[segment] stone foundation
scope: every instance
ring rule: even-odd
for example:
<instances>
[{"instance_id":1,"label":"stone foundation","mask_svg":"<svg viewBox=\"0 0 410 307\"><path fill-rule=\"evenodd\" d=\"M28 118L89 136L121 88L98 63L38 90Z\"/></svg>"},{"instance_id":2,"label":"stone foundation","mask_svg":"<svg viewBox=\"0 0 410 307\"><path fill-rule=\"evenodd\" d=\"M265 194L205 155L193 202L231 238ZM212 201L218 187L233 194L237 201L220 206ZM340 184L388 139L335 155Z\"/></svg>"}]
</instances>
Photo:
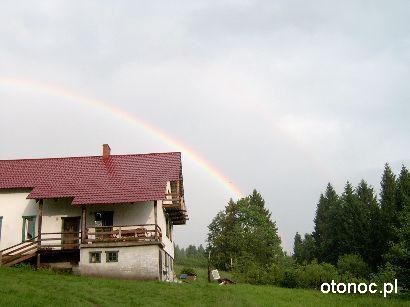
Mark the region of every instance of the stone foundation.
<instances>
[{"instance_id":1,"label":"stone foundation","mask_svg":"<svg viewBox=\"0 0 410 307\"><path fill-rule=\"evenodd\" d=\"M80 252L80 256L79 271L81 275L104 277L127 279L133 279L156 280L160 279L159 254L161 249L160 246L155 244L156 245L128 246L121 246L81 247ZM118 262L107 262L106 256L108 251L118 251ZM90 263L90 252L95 252L100 253L101 263Z\"/></svg>"}]
</instances>

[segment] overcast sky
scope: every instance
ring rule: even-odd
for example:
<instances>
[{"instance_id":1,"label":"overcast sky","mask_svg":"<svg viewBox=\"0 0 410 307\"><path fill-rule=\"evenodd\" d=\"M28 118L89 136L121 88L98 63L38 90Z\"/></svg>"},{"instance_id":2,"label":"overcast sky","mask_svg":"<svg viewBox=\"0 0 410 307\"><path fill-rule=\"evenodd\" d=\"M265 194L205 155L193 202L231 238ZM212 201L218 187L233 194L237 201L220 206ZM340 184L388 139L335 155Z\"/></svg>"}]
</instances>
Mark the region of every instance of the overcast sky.
<instances>
[{"instance_id":1,"label":"overcast sky","mask_svg":"<svg viewBox=\"0 0 410 307\"><path fill-rule=\"evenodd\" d=\"M260 191L278 225L284 248L290 252L296 230L302 233L312 231L317 199L330 180L340 193L347 179L356 185L363 176L378 189L384 163L389 162L397 172L402 164L409 166L410 133L410 1L95 1L14 1L0 1L0 78L16 78L62 87L88 97L104 100L130 114L141 118L197 151L248 195L254 188ZM146 131L104 110L92 107L79 101L20 84L0 83L0 159L90 155L100 154L102 143L109 143L114 154L138 153L176 150ZM187 225L176 227L175 242L183 245L204 243L209 222L218 211L223 209L232 193L202 167L183 155L184 184L190 219Z\"/></svg>"}]
</instances>

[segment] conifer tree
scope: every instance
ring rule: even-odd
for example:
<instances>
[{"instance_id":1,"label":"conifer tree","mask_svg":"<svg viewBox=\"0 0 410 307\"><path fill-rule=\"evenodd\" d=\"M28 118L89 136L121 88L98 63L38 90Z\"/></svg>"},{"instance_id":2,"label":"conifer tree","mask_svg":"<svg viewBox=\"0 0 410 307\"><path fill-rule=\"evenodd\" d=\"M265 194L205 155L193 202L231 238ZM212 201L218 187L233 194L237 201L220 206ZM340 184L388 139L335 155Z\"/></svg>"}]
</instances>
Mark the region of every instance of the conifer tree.
<instances>
[{"instance_id":1,"label":"conifer tree","mask_svg":"<svg viewBox=\"0 0 410 307\"><path fill-rule=\"evenodd\" d=\"M303 259L303 253L302 248L303 250L301 235L297 232L294 238L294 248L293 257L298 264L302 263Z\"/></svg>"},{"instance_id":2,"label":"conifer tree","mask_svg":"<svg viewBox=\"0 0 410 307\"><path fill-rule=\"evenodd\" d=\"M363 229L362 247L360 254L365 261L374 269L381 263L380 242L380 209L378 204L376 195L373 188L368 185L366 181L362 180L356 189L357 197L360 203L361 210L363 210L362 221L357 225Z\"/></svg>"},{"instance_id":3,"label":"conifer tree","mask_svg":"<svg viewBox=\"0 0 410 307\"><path fill-rule=\"evenodd\" d=\"M395 229L395 234L397 241L393 243L387 255L385 255L385 259L392 264L397 275L400 285L406 289L410 290L410 173L403 165L397 182L397 190L396 199L398 211L398 215L397 219L398 225Z\"/></svg>"},{"instance_id":4,"label":"conifer tree","mask_svg":"<svg viewBox=\"0 0 410 307\"><path fill-rule=\"evenodd\" d=\"M381 231L379 240L381 241L381 254L385 254L388 250L390 245L396 241L396 234L395 229L398 225L397 195L396 184L396 179L394 174L389 165L386 163L382 178L381 184L380 205L381 209L380 216L380 223Z\"/></svg>"},{"instance_id":5,"label":"conifer tree","mask_svg":"<svg viewBox=\"0 0 410 307\"><path fill-rule=\"evenodd\" d=\"M314 229L313 236L316 243L316 256L319 261L330 262L330 260L336 261L333 256L336 243L334 239L334 229L335 225L334 223L338 213L340 200L336 192L330 183L327 186L325 194L321 194L317 207L316 214L314 221Z\"/></svg>"}]
</instances>

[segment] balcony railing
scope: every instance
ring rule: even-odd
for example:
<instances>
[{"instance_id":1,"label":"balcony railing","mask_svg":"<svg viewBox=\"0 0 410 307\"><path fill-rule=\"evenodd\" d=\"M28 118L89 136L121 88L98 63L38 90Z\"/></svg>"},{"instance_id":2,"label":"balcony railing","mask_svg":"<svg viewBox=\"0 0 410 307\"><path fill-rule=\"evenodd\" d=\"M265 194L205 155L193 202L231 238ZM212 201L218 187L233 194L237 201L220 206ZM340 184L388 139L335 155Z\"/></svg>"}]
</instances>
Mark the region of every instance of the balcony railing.
<instances>
[{"instance_id":1,"label":"balcony railing","mask_svg":"<svg viewBox=\"0 0 410 307\"><path fill-rule=\"evenodd\" d=\"M107 243L124 242L132 241L135 242L162 242L162 232L160 227L155 224L139 224L137 225L100 226L86 228L85 237L83 243L81 240L81 232L65 232L41 233L41 238L35 238L39 245L39 248L43 250L68 249L78 249L81 244Z\"/></svg>"},{"instance_id":2,"label":"balcony railing","mask_svg":"<svg viewBox=\"0 0 410 307\"><path fill-rule=\"evenodd\" d=\"M161 229L158 225L154 224L142 224L138 225L131 225L109 226L104 226L90 227L86 228L86 243L98 243L121 242L131 241L146 242L161 242L162 238L162 233Z\"/></svg>"}]
</instances>

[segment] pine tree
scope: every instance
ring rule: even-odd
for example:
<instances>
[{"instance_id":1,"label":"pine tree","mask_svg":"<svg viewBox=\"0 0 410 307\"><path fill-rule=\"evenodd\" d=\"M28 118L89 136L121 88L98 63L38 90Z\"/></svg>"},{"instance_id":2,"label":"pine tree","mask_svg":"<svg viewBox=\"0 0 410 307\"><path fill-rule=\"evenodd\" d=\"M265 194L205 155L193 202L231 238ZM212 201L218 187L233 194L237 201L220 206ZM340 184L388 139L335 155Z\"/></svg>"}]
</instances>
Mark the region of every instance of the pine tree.
<instances>
[{"instance_id":1,"label":"pine tree","mask_svg":"<svg viewBox=\"0 0 410 307\"><path fill-rule=\"evenodd\" d=\"M303 252L302 239L299 233L297 232L294 238L294 248L293 257L298 264L302 263L303 259Z\"/></svg>"},{"instance_id":2,"label":"pine tree","mask_svg":"<svg viewBox=\"0 0 410 307\"><path fill-rule=\"evenodd\" d=\"M394 243L397 239L395 229L398 225L398 218L397 201L396 178L389 165L386 162L381 184L381 195L380 203L381 209L380 220L381 224L379 226L382 230L380 234L382 236L378 239L381 241L381 254L385 254L389 250L389 246Z\"/></svg>"},{"instance_id":3,"label":"pine tree","mask_svg":"<svg viewBox=\"0 0 410 307\"><path fill-rule=\"evenodd\" d=\"M376 195L373 188L368 185L363 179L356 189L356 194L363 214L360 218L364 219L357 225L363 229L362 237L362 244L360 254L365 261L374 269L381 263L380 242L380 209L378 204Z\"/></svg>"},{"instance_id":4,"label":"pine tree","mask_svg":"<svg viewBox=\"0 0 410 307\"><path fill-rule=\"evenodd\" d=\"M338 260L333 256L336 254L334 249L337 247L337 243L334 237L335 233L334 229L335 225L335 221L338 217L338 212L340 205L339 197L330 183L327 186L325 194L321 194L317 207L316 214L314 221L314 229L313 236L316 243L316 257L321 262L334 262Z\"/></svg>"},{"instance_id":5,"label":"pine tree","mask_svg":"<svg viewBox=\"0 0 410 307\"><path fill-rule=\"evenodd\" d=\"M389 251L385 256L386 261L390 262L393 266L400 284L403 288L410 289L410 174L407 169L403 165L397 183L396 205L399 210L397 220L398 225L395 229L395 235L397 240L391 247Z\"/></svg>"},{"instance_id":6,"label":"pine tree","mask_svg":"<svg viewBox=\"0 0 410 307\"><path fill-rule=\"evenodd\" d=\"M316 245L315 240L312 234L305 234L304 238L302 242L303 252L303 260L307 262L305 263L309 263L311 262L315 259L316 251Z\"/></svg>"}]
</instances>

